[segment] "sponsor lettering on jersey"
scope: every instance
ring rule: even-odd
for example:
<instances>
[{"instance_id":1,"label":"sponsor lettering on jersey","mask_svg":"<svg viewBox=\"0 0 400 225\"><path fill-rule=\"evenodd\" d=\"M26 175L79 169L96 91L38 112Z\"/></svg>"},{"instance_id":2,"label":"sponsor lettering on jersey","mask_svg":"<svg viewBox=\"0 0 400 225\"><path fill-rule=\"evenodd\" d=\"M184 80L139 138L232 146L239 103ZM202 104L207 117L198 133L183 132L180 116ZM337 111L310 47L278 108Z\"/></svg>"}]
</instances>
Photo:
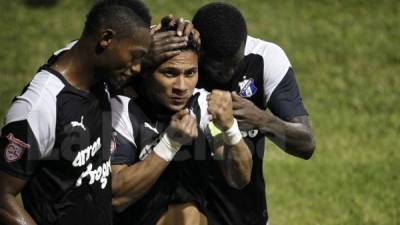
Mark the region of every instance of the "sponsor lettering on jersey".
<instances>
[{"instance_id":1,"label":"sponsor lettering on jersey","mask_svg":"<svg viewBox=\"0 0 400 225\"><path fill-rule=\"evenodd\" d=\"M110 176L111 172L111 163L110 159L106 162L94 169L93 168L93 164L89 163L86 168L86 171L83 172L77 180L75 185L77 186L75 187L80 187L84 178L89 177L90 179L88 184L93 186L94 182L99 182L101 183L101 187L103 190L106 186L108 181L108 176Z\"/></svg>"},{"instance_id":2,"label":"sponsor lettering on jersey","mask_svg":"<svg viewBox=\"0 0 400 225\"><path fill-rule=\"evenodd\" d=\"M87 161L92 157L100 150L102 146L100 137L98 137L96 141L91 145L80 151L79 151L77 155L73 161L72 165L75 167L80 167L86 164Z\"/></svg>"},{"instance_id":3,"label":"sponsor lettering on jersey","mask_svg":"<svg viewBox=\"0 0 400 225\"><path fill-rule=\"evenodd\" d=\"M11 133L9 134L8 134L6 138L7 138L9 142L5 149L4 153L4 157L6 161L10 163L13 162L17 161L22 158L23 154L24 154L25 150L30 148L30 145L25 143L17 138Z\"/></svg>"},{"instance_id":4,"label":"sponsor lettering on jersey","mask_svg":"<svg viewBox=\"0 0 400 225\"><path fill-rule=\"evenodd\" d=\"M254 83L254 79L250 78L251 79L246 79L246 76L244 76L242 81L238 83L240 89L239 94L241 97L248 98L254 95L257 91L257 89Z\"/></svg>"},{"instance_id":5,"label":"sponsor lettering on jersey","mask_svg":"<svg viewBox=\"0 0 400 225\"><path fill-rule=\"evenodd\" d=\"M248 131L241 131L242 136L243 138L248 137L253 138L257 136L259 132L259 130L250 130Z\"/></svg>"}]
</instances>

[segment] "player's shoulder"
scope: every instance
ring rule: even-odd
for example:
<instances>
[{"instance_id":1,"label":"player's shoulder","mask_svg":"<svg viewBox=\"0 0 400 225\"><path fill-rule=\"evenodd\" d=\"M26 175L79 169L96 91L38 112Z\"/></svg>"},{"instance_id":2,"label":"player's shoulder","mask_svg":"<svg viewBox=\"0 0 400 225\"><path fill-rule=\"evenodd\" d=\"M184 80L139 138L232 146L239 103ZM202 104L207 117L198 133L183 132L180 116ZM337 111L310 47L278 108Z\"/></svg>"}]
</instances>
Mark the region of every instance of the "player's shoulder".
<instances>
[{"instance_id":1,"label":"player's shoulder","mask_svg":"<svg viewBox=\"0 0 400 225\"><path fill-rule=\"evenodd\" d=\"M46 70L40 70L23 90L21 94L15 97L7 114L6 119L6 123L20 120L27 119L33 114L38 114L45 117L55 113L54 109L56 108L57 98L58 94L64 89L65 85L63 81Z\"/></svg>"},{"instance_id":2,"label":"player's shoulder","mask_svg":"<svg viewBox=\"0 0 400 225\"><path fill-rule=\"evenodd\" d=\"M264 58L267 57L274 57L279 56L286 55L284 51L278 44L268 41L259 39L251 36L247 36L247 38L245 48L245 55L253 54L257 54L263 56Z\"/></svg>"}]
</instances>

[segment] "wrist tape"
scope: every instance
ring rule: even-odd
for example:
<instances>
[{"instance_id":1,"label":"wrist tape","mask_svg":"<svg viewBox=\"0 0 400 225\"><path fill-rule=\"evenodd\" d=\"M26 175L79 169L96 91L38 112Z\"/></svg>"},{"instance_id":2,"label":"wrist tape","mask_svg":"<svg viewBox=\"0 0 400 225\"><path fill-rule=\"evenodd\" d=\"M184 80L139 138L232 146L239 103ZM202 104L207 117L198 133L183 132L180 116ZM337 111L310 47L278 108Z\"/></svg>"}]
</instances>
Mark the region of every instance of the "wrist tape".
<instances>
[{"instance_id":1,"label":"wrist tape","mask_svg":"<svg viewBox=\"0 0 400 225\"><path fill-rule=\"evenodd\" d=\"M181 146L181 144L180 143L175 141L168 137L167 133L164 133L161 138L158 144L154 147L153 151L161 158L168 162L172 161L172 160L177 152L178 152Z\"/></svg>"},{"instance_id":2,"label":"wrist tape","mask_svg":"<svg viewBox=\"0 0 400 225\"><path fill-rule=\"evenodd\" d=\"M235 145L239 143L242 138L242 136L237 123L236 119L234 119L234 121L233 125L229 129L224 132L223 133L223 138L224 144L231 145Z\"/></svg>"}]
</instances>

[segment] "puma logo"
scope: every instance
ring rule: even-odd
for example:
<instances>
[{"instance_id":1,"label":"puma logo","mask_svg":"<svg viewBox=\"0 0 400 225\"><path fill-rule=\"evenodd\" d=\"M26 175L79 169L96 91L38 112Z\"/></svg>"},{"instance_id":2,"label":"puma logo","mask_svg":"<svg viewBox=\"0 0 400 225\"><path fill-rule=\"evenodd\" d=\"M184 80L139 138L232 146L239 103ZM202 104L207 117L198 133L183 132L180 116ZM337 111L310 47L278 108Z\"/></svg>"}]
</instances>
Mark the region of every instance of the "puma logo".
<instances>
[{"instance_id":1,"label":"puma logo","mask_svg":"<svg viewBox=\"0 0 400 225\"><path fill-rule=\"evenodd\" d=\"M81 127L85 132L86 130L86 129L83 123L83 121L84 117L82 115L81 120L80 122L74 121L71 122L71 126L74 127Z\"/></svg>"},{"instance_id":2,"label":"puma logo","mask_svg":"<svg viewBox=\"0 0 400 225\"><path fill-rule=\"evenodd\" d=\"M153 131L157 134L159 134L159 133L156 128L151 126L149 123L145 122L144 125L144 127L148 128Z\"/></svg>"}]
</instances>

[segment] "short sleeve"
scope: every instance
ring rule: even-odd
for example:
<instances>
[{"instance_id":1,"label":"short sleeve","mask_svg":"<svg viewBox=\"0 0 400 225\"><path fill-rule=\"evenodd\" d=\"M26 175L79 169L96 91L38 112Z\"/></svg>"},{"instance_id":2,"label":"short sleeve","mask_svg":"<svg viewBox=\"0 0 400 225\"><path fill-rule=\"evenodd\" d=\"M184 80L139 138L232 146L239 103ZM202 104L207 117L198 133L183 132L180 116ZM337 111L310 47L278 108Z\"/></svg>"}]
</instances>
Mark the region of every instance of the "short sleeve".
<instances>
[{"instance_id":1,"label":"short sleeve","mask_svg":"<svg viewBox=\"0 0 400 225\"><path fill-rule=\"evenodd\" d=\"M34 78L21 95L15 98L7 114L4 126L1 133L0 148L0 165L1 169L15 176L23 178L27 178L32 175L40 160L46 159L51 153L53 149L55 141L56 113L56 95L63 89L64 85L59 79L44 72L39 72Z\"/></svg>"},{"instance_id":2,"label":"short sleeve","mask_svg":"<svg viewBox=\"0 0 400 225\"><path fill-rule=\"evenodd\" d=\"M288 70L291 66L290 62L287 56L282 48L276 44L258 39L248 36L246 41L245 54L255 54L260 55L263 59L263 77L264 97L267 103L270 98L273 92L285 75Z\"/></svg>"},{"instance_id":3,"label":"short sleeve","mask_svg":"<svg viewBox=\"0 0 400 225\"><path fill-rule=\"evenodd\" d=\"M9 173L9 174L23 179L27 179L32 176L36 167L39 163L41 156L39 147L36 139L26 119L21 121L13 122L6 125L2 130L2 135L0 138L0 169L5 172Z\"/></svg>"},{"instance_id":4,"label":"short sleeve","mask_svg":"<svg viewBox=\"0 0 400 225\"><path fill-rule=\"evenodd\" d=\"M301 116L308 115L301 98L300 93L295 77L293 70L290 67L283 79L275 89L270 98L268 102L268 107L273 114L286 121L288 121L293 118L297 116Z\"/></svg>"}]
</instances>

